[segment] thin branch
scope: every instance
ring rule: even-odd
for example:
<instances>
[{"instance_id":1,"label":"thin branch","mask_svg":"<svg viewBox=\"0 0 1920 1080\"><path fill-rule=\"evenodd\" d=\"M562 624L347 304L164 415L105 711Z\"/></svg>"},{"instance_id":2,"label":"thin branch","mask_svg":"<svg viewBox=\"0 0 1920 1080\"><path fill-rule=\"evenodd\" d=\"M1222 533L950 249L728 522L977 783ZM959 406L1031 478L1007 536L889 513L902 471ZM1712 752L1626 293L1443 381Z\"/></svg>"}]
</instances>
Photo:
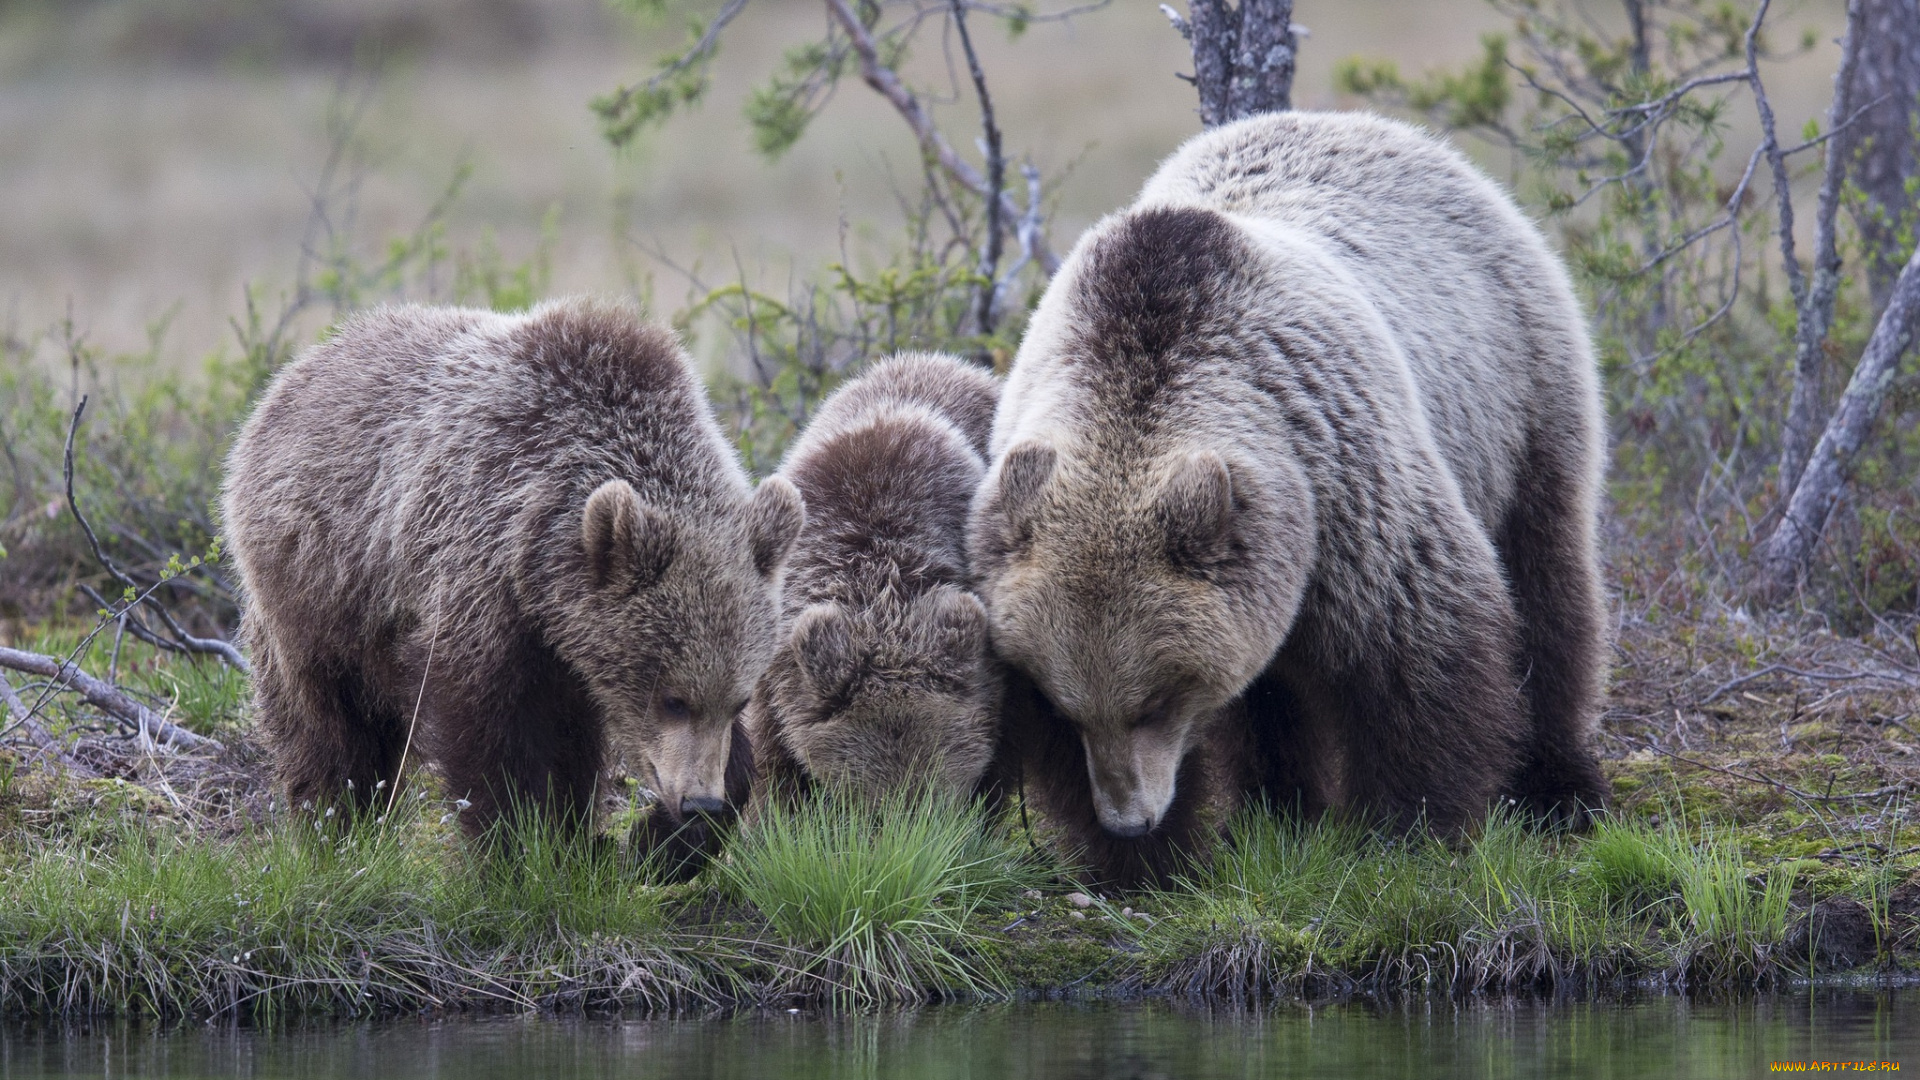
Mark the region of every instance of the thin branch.
<instances>
[{"instance_id":1,"label":"thin branch","mask_svg":"<svg viewBox=\"0 0 1920 1080\"><path fill-rule=\"evenodd\" d=\"M967 0L951 0L953 20L962 46L981 111L984 134L988 192L986 196L986 234L978 268L981 283L978 289L976 321L981 335L991 335L994 323L995 278L1002 251L1002 203L1005 192L1005 167L1000 130L997 125L986 79L965 21Z\"/></svg>"},{"instance_id":2,"label":"thin branch","mask_svg":"<svg viewBox=\"0 0 1920 1080\"><path fill-rule=\"evenodd\" d=\"M912 129L924 153L937 161L945 172L961 185L983 199L991 198L992 190L986 178L959 156L938 129L916 95L906 86L897 73L880 59L878 42L845 0L826 0L829 13L848 36L859 59L863 81L888 100ZM1043 239L1035 239L1035 258L1049 277L1058 270L1060 260ZM1003 189L997 196L1003 223L1017 220L1021 213Z\"/></svg>"},{"instance_id":3,"label":"thin branch","mask_svg":"<svg viewBox=\"0 0 1920 1080\"><path fill-rule=\"evenodd\" d=\"M1810 802L1845 802L1878 799L1905 792L1908 788L1905 783L1886 786L1872 791L1837 795L1831 794L1822 795L1808 792L1761 774L1750 774L1698 760L1668 750L1649 739L1642 741L1649 749L1680 762L1747 782L1765 785L1802 800Z\"/></svg>"},{"instance_id":4,"label":"thin branch","mask_svg":"<svg viewBox=\"0 0 1920 1080\"><path fill-rule=\"evenodd\" d=\"M1783 429L1779 473L1779 490L1783 498L1796 486L1815 437L1825 363L1824 346L1833 318L1842 264L1837 248L1836 221L1840 192L1846 171L1846 148L1842 140L1830 140L1826 147L1825 170L1816 203L1814 250L1810 282L1794 251L1793 214L1786 157L1776 137L1773 114L1755 64L1755 39L1767 5L1764 1L1745 42L1753 89L1762 124L1765 146L1772 169L1778 206L1780 246L1797 312L1795 364L1787 418ZM1847 30L1829 112L1829 128L1838 129L1849 118L1852 74L1863 40L1862 0L1849 0Z\"/></svg>"},{"instance_id":5,"label":"thin branch","mask_svg":"<svg viewBox=\"0 0 1920 1080\"><path fill-rule=\"evenodd\" d=\"M91 525L79 508L73 485L75 436L88 400L87 395L82 395L76 405L65 442L63 473L68 506L87 539L94 557L113 578L129 589L140 590L140 584L119 567L105 554ZM250 664L240 652L228 642L217 639L196 637L181 627L153 594L154 588L148 588L133 603L145 603L167 628L183 651L215 655L234 668L250 674Z\"/></svg>"},{"instance_id":6,"label":"thin branch","mask_svg":"<svg viewBox=\"0 0 1920 1080\"><path fill-rule=\"evenodd\" d=\"M1722 684L1700 700L1702 705L1709 704L1727 692L1771 674L1784 673L1801 678L1828 681L1847 681L1877 677L1873 672L1824 673L1801 670L1782 664L1772 664Z\"/></svg>"},{"instance_id":7,"label":"thin branch","mask_svg":"<svg viewBox=\"0 0 1920 1080\"><path fill-rule=\"evenodd\" d=\"M69 749L32 716L27 707L4 676L0 676L0 702L15 719L4 731L0 731L0 737L17 728L24 731L42 755L50 756L59 761L69 771L85 777L98 776L97 771L72 755Z\"/></svg>"},{"instance_id":8,"label":"thin branch","mask_svg":"<svg viewBox=\"0 0 1920 1080\"><path fill-rule=\"evenodd\" d=\"M721 32L744 8L749 0L729 0L706 28L694 46L643 83L630 87L623 87L605 104L603 112L617 113L625 109L637 96L654 93L665 82L710 57L717 47Z\"/></svg>"},{"instance_id":9,"label":"thin branch","mask_svg":"<svg viewBox=\"0 0 1920 1080\"><path fill-rule=\"evenodd\" d=\"M996 310L1004 310L1005 292L1027 263L1033 260L1034 246L1042 225L1042 188L1040 171L1029 162L1022 165L1022 173L1028 188L1028 207L1019 222L1016 233L1020 246L1020 254L1009 266L1003 276L994 284L993 301Z\"/></svg>"},{"instance_id":10,"label":"thin branch","mask_svg":"<svg viewBox=\"0 0 1920 1080\"><path fill-rule=\"evenodd\" d=\"M0 667L21 671L53 680L55 687L75 690L88 702L120 721L142 737L186 749L205 748L223 751L224 745L216 740L196 734L169 722L115 687L84 673L77 665L51 656L0 646ZM26 721L24 717L6 730Z\"/></svg>"}]
</instances>

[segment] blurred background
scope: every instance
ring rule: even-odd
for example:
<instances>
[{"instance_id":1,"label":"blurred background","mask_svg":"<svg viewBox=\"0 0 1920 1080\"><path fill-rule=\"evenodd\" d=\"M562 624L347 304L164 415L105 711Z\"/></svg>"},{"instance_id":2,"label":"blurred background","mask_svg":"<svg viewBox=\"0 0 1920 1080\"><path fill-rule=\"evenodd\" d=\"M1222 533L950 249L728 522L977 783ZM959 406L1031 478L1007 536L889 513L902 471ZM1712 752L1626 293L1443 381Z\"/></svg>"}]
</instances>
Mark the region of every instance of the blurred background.
<instances>
[{"instance_id":1,"label":"blurred background","mask_svg":"<svg viewBox=\"0 0 1920 1080\"><path fill-rule=\"evenodd\" d=\"M143 350L164 330L161 354L185 362L230 345L249 285L266 308L293 285L323 179L329 182L330 227L375 245L417 229L464 167L471 171L442 218L447 251L493 250L504 264L544 261L548 292L639 292L664 316L695 294L689 271L708 284L743 279L776 294L866 242L886 247L904 222L900 203L921 189L917 149L899 116L854 77L846 78L806 135L778 161L756 153L741 107L790 47L824 34L825 14L818 0L754 0L727 30L707 97L614 151L588 102L652 72L659 55L686 46L688 15L711 19L719 2L634 11L595 0L0 0L0 328L44 360L58 358L61 335L46 330L68 319L96 350ZM1049 184L1053 246L1063 252L1083 226L1126 201L1162 156L1199 129L1186 45L1148 0L1121 0L1062 22L1037 22L1016 39L991 19L974 25L1010 157L1034 161ZM1302 44L1293 100L1301 108L1357 107L1334 89L1334 65L1345 57L1389 58L1411 75L1473 60L1482 34L1510 25L1482 0L1300 0L1293 17L1312 32ZM1787 6L1769 19L1782 38L1812 29L1818 44L1769 67L1769 86L1785 132L1825 109L1845 5L1822 0ZM977 164L976 118L963 67L950 69L937 36L925 37L905 67L955 144ZM1473 147L1491 170L1512 174L1503 151ZM1730 117L1744 147L1750 108ZM1614 18L1618 5L1596 5L1596 18Z\"/></svg>"}]
</instances>

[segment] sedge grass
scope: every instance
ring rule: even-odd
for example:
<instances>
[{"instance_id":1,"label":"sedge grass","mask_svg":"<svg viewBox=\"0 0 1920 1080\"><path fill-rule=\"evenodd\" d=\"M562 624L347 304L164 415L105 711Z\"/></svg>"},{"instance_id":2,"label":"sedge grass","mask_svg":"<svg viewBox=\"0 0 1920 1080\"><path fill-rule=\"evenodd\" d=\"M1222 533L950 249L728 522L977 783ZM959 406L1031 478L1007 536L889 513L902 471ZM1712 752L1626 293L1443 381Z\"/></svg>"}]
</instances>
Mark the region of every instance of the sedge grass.
<instances>
[{"instance_id":1,"label":"sedge grass","mask_svg":"<svg viewBox=\"0 0 1920 1080\"><path fill-rule=\"evenodd\" d=\"M1672 821L1661 827L1609 819L1584 838L1546 836L1498 813L1473 838L1451 844L1429 836L1385 837L1343 821L1311 823L1252 812L1235 821L1234 838L1188 880L1146 902L1153 910L1173 913L1137 933L1141 956L1139 983L1146 987L1239 1000L1275 997L1299 991L1312 980L1468 990L1521 987L1653 972L1715 986L1763 982L1784 970L1778 946L1788 935L1797 867L1784 863L1761 875L1749 874L1732 839L1709 831L1689 837Z\"/></svg>"},{"instance_id":2,"label":"sedge grass","mask_svg":"<svg viewBox=\"0 0 1920 1080\"><path fill-rule=\"evenodd\" d=\"M915 1001L956 993L991 994L1009 989L1004 975L987 956L975 918L988 908L1003 908L1046 875L1018 843L987 825L979 808L932 796L891 796L875 806L832 791L798 808L770 810L733 845L717 871L734 898L756 908L787 952L787 983L793 992L826 996L845 1004Z\"/></svg>"},{"instance_id":3,"label":"sedge grass","mask_svg":"<svg viewBox=\"0 0 1920 1080\"><path fill-rule=\"evenodd\" d=\"M343 830L292 818L238 840L218 841L169 833L148 824L124 822L85 842L56 843L6 865L0 879L0 996L12 1011L260 1016L283 1011L348 1013L503 1005L523 1008L557 1001L654 1006L711 1000L713 982L706 967L669 934L660 891L631 882L613 857L568 845L537 827L517 828L512 857L483 855L464 846L410 798L390 820L357 822Z\"/></svg>"}]
</instances>

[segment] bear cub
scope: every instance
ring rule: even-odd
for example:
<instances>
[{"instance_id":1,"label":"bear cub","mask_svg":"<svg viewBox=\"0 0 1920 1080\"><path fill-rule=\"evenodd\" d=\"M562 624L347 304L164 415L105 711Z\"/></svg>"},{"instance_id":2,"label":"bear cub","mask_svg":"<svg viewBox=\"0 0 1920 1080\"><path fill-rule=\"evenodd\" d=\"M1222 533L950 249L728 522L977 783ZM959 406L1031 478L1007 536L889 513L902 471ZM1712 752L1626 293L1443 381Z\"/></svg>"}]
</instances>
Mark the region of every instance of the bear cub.
<instances>
[{"instance_id":1,"label":"bear cub","mask_svg":"<svg viewBox=\"0 0 1920 1080\"><path fill-rule=\"evenodd\" d=\"M778 473L802 494L809 512L784 574L781 641L748 709L748 726L755 745L755 805L770 797L793 801L822 781L872 797L921 784L964 798L978 786L993 755L1000 681L988 648L985 610L970 588L964 540L968 508L984 473L983 452L1000 389L994 376L951 356L907 354L880 363L830 396L784 459Z\"/></svg>"},{"instance_id":2,"label":"bear cub","mask_svg":"<svg viewBox=\"0 0 1920 1080\"><path fill-rule=\"evenodd\" d=\"M452 795L470 800L461 825L478 836L516 804L577 832L590 826L601 777L616 756L627 761L674 823L720 813L745 796L751 766L738 718L772 650L779 570L805 515L800 496L780 478L752 488L673 333L616 304L566 299L518 316L455 308L392 307L360 315L281 371L241 431L228 463L223 505L226 538L244 588L243 634L255 662L255 705L281 781L291 800L363 810L388 801L406 763L434 762Z\"/></svg>"}]
</instances>

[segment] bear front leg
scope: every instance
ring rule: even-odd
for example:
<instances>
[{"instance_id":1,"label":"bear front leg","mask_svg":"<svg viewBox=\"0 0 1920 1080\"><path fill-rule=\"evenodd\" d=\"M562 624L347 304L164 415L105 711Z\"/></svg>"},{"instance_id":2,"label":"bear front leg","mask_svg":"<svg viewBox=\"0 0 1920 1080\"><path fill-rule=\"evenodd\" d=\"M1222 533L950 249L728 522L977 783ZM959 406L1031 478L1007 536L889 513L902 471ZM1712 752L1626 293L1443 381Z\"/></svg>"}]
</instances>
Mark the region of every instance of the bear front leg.
<instances>
[{"instance_id":1,"label":"bear front leg","mask_svg":"<svg viewBox=\"0 0 1920 1080\"><path fill-rule=\"evenodd\" d=\"M1508 789L1535 818L1578 829L1609 804L1611 791L1591 745L1603 691L1606 652L1605 611L1593 535L1593 511L1585 490L1590 481L1579 464L1551 445L1535 448L1520 479L1519 492L1498 541L1519 619L1521 686L1532 722L1526 755Z\"/></svg>"},{"instance_id":2,"label":"bear front leg","mask_svg":"<svg viewBox=\"0 0 1920 1080\"><path fill-rule=\"evenodd\" d=\"M282 649L270 635L262 634L250 642L256 719L266 736L279 778L293 807L340 808L354 815L374 806L380 782L396 783L405 734L403 719L382 707L359 665L342 657L320 655L307 648Z\"/></svg>"},{"instance_id":3,"label":"bear front leg","mask_svg":"<svg viewBox=\"0 0 1920 1080\"><path fill-rule=\"evenodd\" d=\"M531 642L510 654L472 667L466 659L436 667L426 687L421 726L429 732L451 796L469 800L459 819L468 837L479 837L509 815L526 814L543 820L568 837L576 837L593 824L594 800L606 758L601 716L580 679L545 647ZM491 679L478 678L476 672L491 673Z\"/></svg>"},{"instance_id":4,"label":"bear front leg","mask_svg":"<svg viewBox=\"0 0 1920 1080\"><path fill-rule=\"evenodd\" d=\"M1387 825L1405 830L1422 824L1442 834L1458 833L1483 819L1516 767L1527 738L1527 726L1513 668L1514 619L1491 549L1463 524L1449 531L1443 517L1432 532L1409 543L1420 556L1397 571L1371 575L1372 588L1353 583L1321 589L1314 615L1296 627L1285 666L1301 689L1302 713L1327 726L1323 740L1339 743L1342 804Z\"/></svg>"}]
</instances>

